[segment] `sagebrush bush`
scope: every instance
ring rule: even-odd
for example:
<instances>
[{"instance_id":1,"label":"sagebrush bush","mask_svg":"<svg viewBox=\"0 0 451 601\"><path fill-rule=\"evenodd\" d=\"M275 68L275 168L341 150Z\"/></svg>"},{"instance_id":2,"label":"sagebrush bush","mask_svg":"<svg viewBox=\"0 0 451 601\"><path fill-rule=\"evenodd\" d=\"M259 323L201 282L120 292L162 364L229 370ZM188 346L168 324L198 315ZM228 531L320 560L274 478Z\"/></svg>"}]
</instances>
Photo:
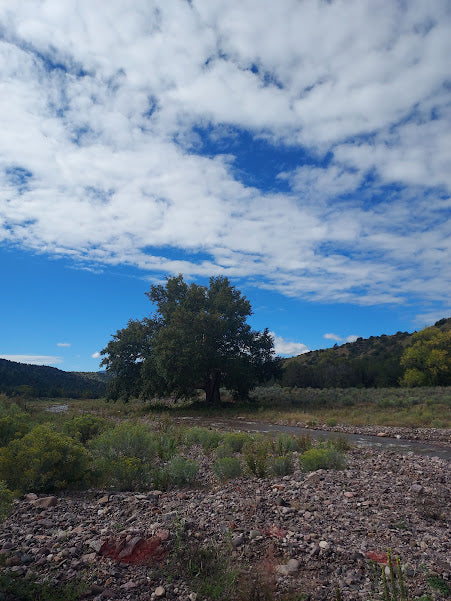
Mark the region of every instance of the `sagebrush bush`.
<instances>
[{"instance_id":1,"label":"sagebrush bush","mask_svg":"<svg viewBox=\"0 0 451 601\"><path fill-rule=\"evenodd\" d=\"M238 458L232 457L223 457L219 458L213 463L212 468L217 477L222 481L238 477L242 474L242 468L241 463Z\"/></svg>"},{"instance_id":2,"label":"sagebrush bush","mask_svg":"<svg viewBox=\"0 0 451 601\"><path fill-rule=\"evenodd\" d=\"M289 452L288 454L275 457L271 460L270 469L271 473L277 476L284 476L293 473L294 469L293 457Z\"/></svg>"},{"instance_id":3,"label":"sagebrush bush","mask_svg":"<svg viewBox=\"0 0 451 601\"><path fill-rule=\"evenodd\" d=\"M250 435L246 433L242 432L234 432L232 433L228 433L224 435L224 444L225 444L232 448L234 452L240 453L246 441L250 440Z\"/></svg>"},{"instance_id":4,"label":"sagebrush bush","mask_svg":"<svg viewBox=\"0 0 451 601\"><path fill-rule=\"evenodd\" d=\"M98 457L113 460L123 457L135 457L145 462L150 462L156 457L158 449L155 435L146 424L124 421L113 428L105 431L95 438L90 441L89 446L93 453Z\"/></svg>"},{"instance_id":5,"label":"sagebrush bush","mask_svg":"<svg viewBox=\"0 0 451 601\"><path fill-rule=\"evenodd\" d=\"M185 435L185 443L188 447L196 444L200 444L206 452L210 451L214 449L222 442L224 435L216 430L211 430L207 428L197 427L193 427L186 430Z\"/></svg>"},{"instance_id":6,"label":"sagebrush bush","mask_svg":"<svg viewBox=\"0 0 451 601\"><path fill-rule=\"evenodd\" d=\"M31 428L31 418L26 412L22 411L17 404L8 402L8 400L3 394L0 403L0 446L5 446L12 440L16 438L20 438L26 434Z\"/></svg>"},{"instance_id":7,"label":"sagebrush bush","mask_svg":"<svg viewBox=\"0 0 451 601\"><path fill-rule=\"evenodd\" d=\"M182 456L174 456L168 463L161 468L153 469L152 476L153 484L156 488L164 490L175 487L191 486L195 481L199 468L195 461L189 460Z\"/></svg>"},{"instance_id":8,"label":"sagebrush bush","mask_svg":"<svg viewBox=\"0 0 451 601\"><path fill-rule=\"evenodd\" d=\"M105 430L109 427L109 422L106 420L100 417L92 415L84 415L80 416L77 416L65 422L63 426L63 433L64 433L78 440L84 444Z\"/></svg>"},{"instance_id":9,"label":"sagebrush bush","mask_svg":"<svg viewBox=\"0 0 451 601\"><path fill-rule=\"evenodd\" d=\"M352 446L347 437L343 435L337 435L329 438L326 443L326 446L332 448L336 449L337 451L344 452L350 450Z\"/></svg>"},{"instance_id":10,"label":"sagebrush bush","mask_svg":"<svg viewBox=\"0 0 451 601\"><path fill-rule=\"evenodd\" d=\"M90 456L80 443L65 435L57 432L45 424L35 427L22 438L12 440L8 445L0 450L0 480L4 480L10 489L25 492L49 492L80 485L86 477Z\"/></svg>"},{"instance_id":11,"label":"sagebrush bush","mask_svg":"<svg viewBox=\"0 0 451 601\"><path fill-rule=\"evenodd\" d=\"M332 447L320 447L316 448L313 448L306 451L300 456L300 464L303 471L314 471L320 469L335 469L337 470L344 469L345 465L345 459L343 454L339 451Z\"/></svg>"},{"instance_id":12,"label":"sagebrush bush","mask_svg":"<svg viewBox=\"0 0 451 601\"><path fill-rule=\"evenodd\" d=\"M229 458L234 457L234 451L232 447L227 444L222 444L217 447L215 451L215 454L218 459L225 458Z\"/></svg>"},{"instance_id":13,"label":"sagebrush bush","mask_svg":"<svg viewBox=\"0 0 451 601\"><path fill-rule=\"evenodd\" d=\"M123 491L138 490L142 490L149 487L152 483L151 470L149 464L136 457L119 457L115 459L98 459L95 464L99 482L103 484Z\"/></svg>"},{"instance_id":14,"label":"sagebrush bush","mask_svg":"<svg viewBox=\"0 0 451 601\"><path fill-rule=\"evenodd\" d=\"M278 455L283 456L298 449L298 444L296 438L285 433L278 433L276 441L276 447Z\"/></svg>"},{"instance_id":15,"label":"sagebrush bush","mask_svg":"<svg viewBox=\"0 0 451 601\"><path fill-rule=\"evenodd\" d=\"M297 450L301 452L303 452L307 450L312 448L312 440L310 432L296 437L297 445Z\"/></svg>"}]
</instances>

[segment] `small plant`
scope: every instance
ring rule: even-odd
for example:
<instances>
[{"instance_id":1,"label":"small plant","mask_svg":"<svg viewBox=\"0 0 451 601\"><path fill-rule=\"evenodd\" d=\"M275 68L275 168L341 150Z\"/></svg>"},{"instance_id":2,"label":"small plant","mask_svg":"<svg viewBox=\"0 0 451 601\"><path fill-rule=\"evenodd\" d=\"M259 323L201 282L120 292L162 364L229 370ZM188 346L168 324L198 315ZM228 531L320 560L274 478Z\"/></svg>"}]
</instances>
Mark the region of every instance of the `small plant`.
<instances>
[{"instance_id":1,"label":"small plant","mask_svg":"<svg viewBox=\"0 0 451 601\"><path fill-rule=\"evenodd\" d=\"M349 443L349 439L343 435L335 435L337 436L332 436L327 440L326 445L327 447L335 449L340 452L344 452L350 450L353 446Z\"/></svg>"},{"instance_id":2,"label":"small plant","mask_svg":"<svg viewBox=\"0 0 451 601\"><path fill-rule=\"evenodd\" d=\"M191 446L195 444L200 444L206 452L208 452L216 448L223 440L223 435L216 430L198 427L188 428L185 434L185 442L187 446Z\"/></svg>"},{"instance_id":3,"label":"small plant","mask_svg":"<svg viewBox=\"0 0 451 601\"><path fill-rule=\"evenodd\" d=\"M387 552L387 560L389 576L387 577L385 566L382 566L381 570L382 580L382 592L384 601L408 601L408 596L407 589L406 589L402 572L400 559L398 557L393 561L390 548Z\"/></svg>"},{"instance_id":4,"label":"small plant","mask_svg":"<svg viewBox=\"0 0 451 601\"><path fill-rule=\"evenodd\" d=\"M0 479L5 481L7 486L13 490L41 492L47 492L64 489L74 485L79 486L84 479L88 468L89 456L83 446L68 436L58 433L46 424L37 426L22 438L10 441L7 447L0 449Z\"/></svg>"},{"instance_id":5,"label":"small plant","mask_svg":"<svg viewBox=\"0 0 451 601\"><path fill-rule=\"evenodd\" d=\"M42 583L27 579L8 573L4 573L0 575L0 598L4 601L76 601L82 598L87 588L86 584L77 581L64 584L52 585L49 583Z\"/></svg>"},{"instance_id":6,"label":"small plant","mask_svg":"<svg viewBox=\"0 0 451 601\"><path fill-rule=\"evenodd\" d=\"M427 577L427 581L430 586L434 589L440 592L443 597L449 597L451 594L451 589L449 584L441 577L434 574L432 574Z\"/></svg>"},{"instance_id":7,"label":"small plant","mask_svg":"<svg viewBox=\"0 0 451 601\"><path fill-rule=\"evenodd\" d=\"M307 433L296 437L297 446L297 450L301 452L304 452L312 448L312 439L310 433Z\"/></svg>"},{"instance_id":8,"label":"small plant","mask_svg":"<svg viewBox=\"0 0 451 601\"><path fill-rule=\"evenodd\" d=\"M245 443L242 451L248 468L251 473L259 478L263 478L267 475L269 459L272 453L273 446L272 441L267 437L257 435Z\"/></svg>"},{"instance_id":9,"label":"small plant","mask_svg":"<svg viewBox=\"0 0 451 601\"><path fill-rule=\"evenodd\" d=\"M301 455L300 460L301 467L303 471L315 471L319 469L333 469L337 470L344 469L345 465L345 459L342 453L333 448L317 447L319 448L313 448L306 451Z\"/></svg>"},{"instance_id":10,"label":"small plant","mask_svg":"<svg viewBox=\"0 0 451 601\"><path fill-rule=\"evenodd\" d=\"M180 571L191 587L199 596L217 601L228 601L232 596L238 574L231 564L231 543L215 544L216 543L204 544L186 533L183 521L177 525L174 546L174 555L172 565L177 568L177 572L174 576L180 577Z\"/></svg>"},{"instance_id":11,"label":"small plant","mask_svg":"<svg viewBox=\"0 0 451 601\"><path fill-rule=\"evenodd\" d=\"M95 438L90 441L89 447L96 456L114 460L123 457L135 457L147 462L153 460L157 453L157 445L154 434L146 424L124 421L113 428L105 431Z\"/></svg>"},{"instance_id":12,"label":"small plant","mask_svg":"<svg viewBox=\"0 0 451 601\"><path fill-rule=\"evenodd\" d=\"M276 447L278 455L284 456L293 451L297 450L298 446L296 438L288 435L284 433L280 433L277 437L276 442Z\"/></svg>"},{"instance_id":13,"label":"small plant","mask_svg":"<svg viewBox=\"0 0 451 601\"><path fill-rule=\"evenodd\" d=\"M231 446L227 444L222 444L217 447L215 451L215 454L218 459L234 457L235 453Z\"/></svg>"},{"instance_id":14,"label":"small plant","mask_svg":"<svg viewBox=\"0 0 451 601\"><path fill-rule=\"evenodd\" d=\"M272 545L266 552L262 560L255 565L253 565L251 570L243 573L238 583L237 590L237 601L273 601L275 597L276 587L276 580L275 571L277 563L274 556L274 550Z\"/></svg>"},{"instance_id":15,"label":"small plant","mask_svg":"<svg viewBox=\"0 0 451 601\"><path fill-rule=\"evenodd\" d=\"M284 476L293 473L294 469L293 458L291 454L287 454L272 458L270 470L276 476Z\"/></svg>"},{"instance_id":16,"label":"small plant","mask_svg":"<svg viewBox=\"0 0 451 601\"><path fill-rule=\"evenodd\" d=\"M213 464L212 468L217 477L222 481L238 477L242 474L242 469L240 461L234 457L223 457L217 459Z\"/></svg>"}]
</instances>

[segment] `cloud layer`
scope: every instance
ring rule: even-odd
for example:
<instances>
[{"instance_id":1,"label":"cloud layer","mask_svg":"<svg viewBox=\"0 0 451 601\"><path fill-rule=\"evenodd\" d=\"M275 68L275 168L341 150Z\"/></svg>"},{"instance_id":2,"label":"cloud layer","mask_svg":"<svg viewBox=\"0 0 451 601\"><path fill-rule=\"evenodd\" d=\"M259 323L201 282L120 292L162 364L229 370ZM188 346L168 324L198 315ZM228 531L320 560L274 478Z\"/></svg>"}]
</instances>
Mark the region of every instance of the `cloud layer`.
<instances>
[{"instance_id":1,"label":"cloud layer","mask_svg":"<svg viewBox=\"0 0 451 601\"><path fill-rule=\"evenodd\" d=\"M0 355L0 358L15 362L28 364L33 365L45 365L49 366L63 363L63 359L61 357L44 355L32 355L22 354L18 355L14 354L15 355Z\"/></svg>"},{"instance_id":2,"label":"cloud layer","mask_svg":"<svg viewBox=\"0 0 451 601\"><path fill-rule=\"evenodd\" d=\"M85 266L128 265L156 274L181 272L192 277L222 273L302 299L367 304L419 302L449 306L451 175L448 150L451 146L450 5L444 0L431 3L363 0L300 3L296 0L268 1L242 0L238 5L220 0L109 1L107 7L90 3L25 0L0 6L0 60L3 71L0 104L0 243L17 245L36 252L68 257ZM264 186L252 165L252 144L243 155L243 135L264 153L275 174ZM291 164L280 158L290 152Z\"/></svg>"}]
</instances>

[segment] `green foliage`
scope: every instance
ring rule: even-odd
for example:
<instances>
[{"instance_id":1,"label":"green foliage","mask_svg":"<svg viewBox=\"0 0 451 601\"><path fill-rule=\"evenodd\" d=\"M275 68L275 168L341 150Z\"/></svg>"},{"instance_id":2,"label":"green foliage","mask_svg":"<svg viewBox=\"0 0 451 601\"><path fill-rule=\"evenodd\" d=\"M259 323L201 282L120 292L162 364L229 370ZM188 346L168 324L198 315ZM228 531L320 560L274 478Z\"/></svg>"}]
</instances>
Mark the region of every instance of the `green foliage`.
<instances>
[{"instance_id":1,"label":"green foliage","mask_svg":"<svg viewBox=\"0 0 451 601\"><path fill-rule=\"evenodd\" d=\"M279 372L280 362L274 357L273 340L268 331L254 332L246 322L251 313L250 302L224 277L212 277L208 287L185 283L181 275L167 279L166 285L153 285L147 295L157 308L155 316L141 321L131 320L126 328L118 331L102 353L105 357L103 363L113 378L110 388L112 398L150 398L174 395L178 398L191 398L196 396L198 389L205 390L207 403L218 403L220 399L220 387L224 386L240 398L247 397L249 390L257 384L268 380Z\"/></svg>"},{"instance_id":2,"label":"green foliage","mask_svg":"<svg viewBox=\"0 0 451 601\"><path fill-rule=\"evenodd\" d=\"M447 385L451 384L451 330L443 331L434 326L422 330L416 333L412 337L412 344L406 349L401 358L401 365L406 369L401 380L401 385L410 387L421 386Z\"/></svg>"},{"instance_id":3,"label":"green foliage","mask_svg":"<svg viewBox=\"0 0 451 601\"><path fill-rule=\"evenodd\" d=\"M90 457L82 445L67 436L56 432L47 425L38 425L22 438L13 440L5 447L0 450L0 479L5 481L8 487L13 490L41 492L48 492L79 485L84 480Z\"/></svg>"},{"instance_id":4,"label":"green foliage","mask_svg":"<svg viewBox=\"0 0 451 601\"><path fill-rule=\"evenodd\" d=\"M76 439L85 444L90 440L109 427L109 423L105 419L92 415L83 415L81 416L77 416L64 423L63 428L63 432L69 436Z\"/></svg>"},{"instance_id":5,"label":"green foliage","mask_svg":"<svg viewBox=\"0 0 451 601\"><path fill-rule=\"evenodd\" d=\"M445 581L440 575L432 574L427 577L427 581L430 586L434 589L440 592L441 595L446 598L451 595L451 588L447 581Z\"/></svg>"},{"instance_id":6,"label":"green foliage","mask_svg":"<svg viewBox=\"0 0 451 601\"><path fill-rule=\"evenodd\" d=\"M287 434L283 433L278 433L276 441L276 445L277 451L279 455L283 456L298 449L298 443L296 438Z\"/></svg>"},{"instance_id":7,"label":"green foliage","mask_svg":"<svg viewBox=\"0 0 451 601\"><path fill-rule=\"evenodd\" d=\"M227 444L223 444L218 446L215 452L215 454L218 459L234 457L235 453L231 446Z\"/></svg>"},{"instance_id":8,"label":"green foliage","mask_svg":"<svg viewBox=\"0 0 451 601\"><path fill-rule=\"evenodd\" d=\"M319 447L317 448L313 448L306 451L301 455L300 460L301 468L305 471L315 471L319 469L333 469L337 470L344 469L345 465L345 460L343 454L339 451L332 447Z\"/></svg>"},{"instance_id":9,"label":"green foliage","mask_svg":"<svg viewBox=\"0 0 451 601\"><path fill-rule=\"evenodd\" d=\"M16 438L20 438L26 434L31 428L31 419L29 415L20 409L18 405L12 402L9 402L5 395L0 395L0 446L5 446L12 440Z\"/></svg>"},{"instance_id":10,"label":"green foliage","mask_svg":"<svg viewBox=\"0 0 451 601\"><path fill-rule=\"evenodd\" d=\"M272 473L276 476L284 476L292 473L294 470L293 456L290 453L285 455L280 455L272 459L270 469Z\"/></svg>"},{"instance_id":11,"label":"green foliage","mask_svg":"<svg viewBox=\"0 0 451 601\"><path fill-rule=\"evenodd\" d=\"M349 439L346 436L338 434L339 435L331 436L326 442L326 447L335 449L340 452L344 452L350 450L353 446L349 443Z\"/></svg>"},{"instance_id":12,"label":"green foliage","mask_svg":"<svg viewBox=\"0 0 451 601\"><path fill-rule=\"evenodd\" d=\"M118 490L128 491L133 490L142 490L150 486L152 482L152 476L149 464L136 457L119 457L112 459L98 458L95 464L99 475L98 479L104 484L112 487Z\"/></svg>"},{"instance_id":13,"label":"green foliage","mask_svg":"<svg viewBox=\"0 0 451 601\"><path fill-rule=\"evenodd\" d=\"M250 473L260 478L264 478L268 472L269 459L273 451L273 442L267 437L259 435L255 435L243 445L242 453Z\"/></svg>"},{"instance_id":14,"label":"green foliage","mask_svg":"<svg viewBox=\"0 0 451 601\"><path fill-rule=\"evenodd\" d=\"M3 601L76 601L82 598L87 588L86 584L79 581L71 582L64 584L53 585L47 582L38 582L32 579L28 579L9 573L0 574L0 599Z\"/></svg>"},{"instance_id":15,"label":"green foliage","mask_svg":"<svg viewBox=\"0 0 451 601\"><path fill-rule=\"evenodd\" d=\"M124 421L113 428L105 431L95 438L90 441L89 446L95 456L114 460L122 457L137 458L144 462L151 462L157 454L157 442L154 434L147 425L140 423L128 421Z\"/></svg>"},{"instance_id":16,"label":"green foliage","mask_svg":"<svg viewBox=\"0 0 451 601\"><path fill-rule=\"evenodd\" d=\"M14 496L13 492L7 488L6 483L0 480L0 523L3 521L10 511L11 509Z\"/></svg>"},{"instance_id":17,"label":"green foliage","mask_svg":"<svg viewBox=\"0 0 451 601\"><path fill-rule=\"evenodd\" d=\"M197 464L193 461L189 460L182 456L175 456L165 465L161 468L158 468L153 471L152 476L154 487L163 490L178 487L186 487L194 484L199 469Z\"/></svg>"},{"instance_id":18,"label":"green foliage","mask_svg":"<svg viewBox=\"0 0 451 601\"><path fill-rule=\"evenodd\" d=\"M185 443L188 447L196 444L200 444L206 452L210 451L216 448L224 438L223 434L216 430L199 427L192 427L185 431Z\"/></svg>"},{"instance_id":19,"label":"green foliage","mask_svg":"<svg viewBox=\"0 0 451 601\"><path fill-rule=\"evenodd\" d=\"M232 457L223 457L219 458L213 463L212 468L217 477L222 481L223 481L241 476L242 472L242 468L241 463L238 458Z\"/></svg>"},{"instance_id":20,"label":"green foliage","mask_svg":"<svg viewBox=\"0 0 451 601\"><path fill-rule=\"evenodd\" d=\"M249 434L242 432L234 432L232 433L228 433L224 435L224 443L232 448L234 452L241 452L244 444L249 438Z\"/></svg>"},{"instance_id":21,"label":"green foliage","mask_svg":"<svg viewBox=\"0 0 451 601\"><path fill-rule=\"evenodd\" d=\"M208 544L202 543L186 533L183 522L177 527L172 560L171 564L177 568L176 577L182 576L188 583L191 589L202 598L206 598L216 601L229 601L232 597L238 575L231 562L231 543L219 544L212 543Z\"/></svg>"}]
</instances>

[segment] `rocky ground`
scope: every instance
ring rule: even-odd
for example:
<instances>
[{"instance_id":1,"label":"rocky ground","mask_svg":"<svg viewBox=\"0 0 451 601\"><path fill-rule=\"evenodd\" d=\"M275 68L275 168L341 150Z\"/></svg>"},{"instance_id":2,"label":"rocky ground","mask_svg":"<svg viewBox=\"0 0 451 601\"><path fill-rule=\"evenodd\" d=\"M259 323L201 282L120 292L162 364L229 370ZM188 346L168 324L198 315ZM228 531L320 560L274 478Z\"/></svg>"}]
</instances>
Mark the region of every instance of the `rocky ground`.
<instances>
[{"instance_id":1,"label":"rocky ground","mask_svg":"<svg viewBox=\"0 0 451 601\"><path fill-rule=\"evenodd\" d=\"M349 452L347 469L343 471L296 472L290 476L262 479L245 477L218 484L211 470L209 457L198 451L201 466L199 487L187 490L130 492L88 491L45 497L29 494L17 501L13 512L2 525L0 540L3 568L20 576L47 579L58 585L81 576L87 587L84 598L102 601L169 599L183 601L201 600L195 585L183 576L183 566L177 566L174 549L181 532L188 554L203 542L225 548L234 563L250 573L243 585L254 577L265 587L275 586L275 599L294 591L297 601L302 593L313 599L334 599L337 585L344 600L381 598L371 589L379 587L379 578L373 579L370 559L382 560L388 547L401 559L411 599L432 591L426 581L429 574L437 574L451 585L449 508L450 463L440 459L357 447ZM435 591L432 598L440 598L440 593Z\"/></svg>"}]
</instances>

